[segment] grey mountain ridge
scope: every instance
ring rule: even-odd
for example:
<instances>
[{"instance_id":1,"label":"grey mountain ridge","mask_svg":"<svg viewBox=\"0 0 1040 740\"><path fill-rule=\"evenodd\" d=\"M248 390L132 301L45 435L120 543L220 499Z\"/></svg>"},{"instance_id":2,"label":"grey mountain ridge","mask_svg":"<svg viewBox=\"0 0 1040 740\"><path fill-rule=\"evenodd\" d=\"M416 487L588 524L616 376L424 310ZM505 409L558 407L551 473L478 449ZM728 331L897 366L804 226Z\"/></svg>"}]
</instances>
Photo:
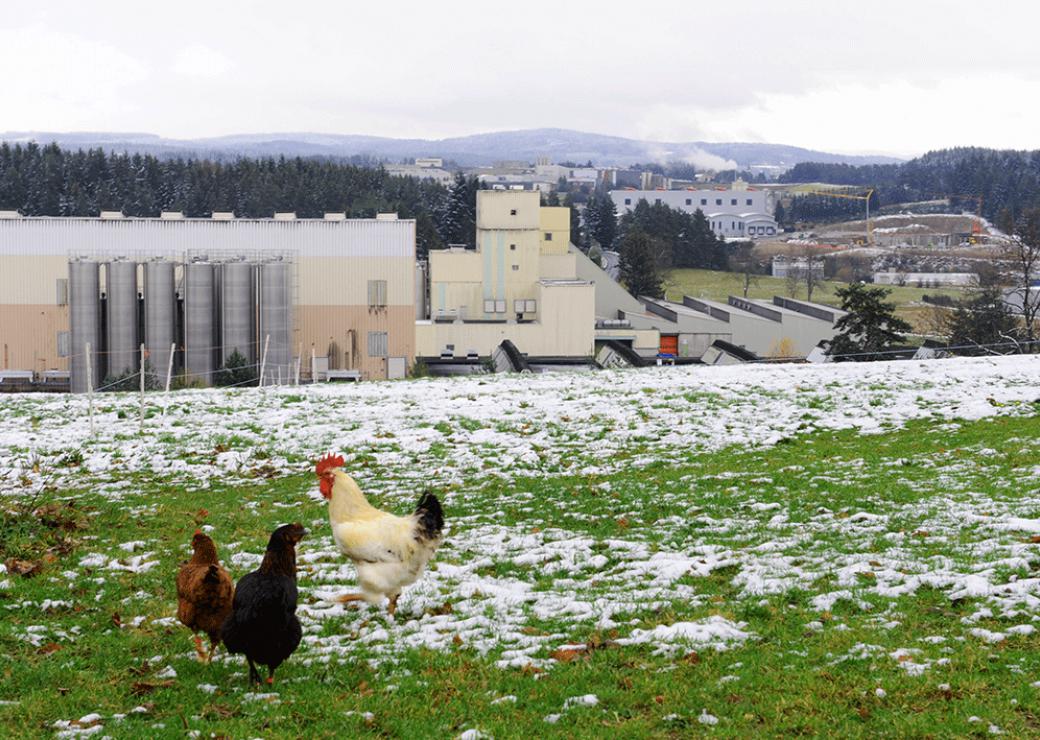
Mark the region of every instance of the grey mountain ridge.
<instances>
[{"instance_id":1,"label":"grey mountain ridge","mask_svg":"<svg viewBox=\"0 0 1040 740\"><path fill-rule=\"evenodd\" d=\"M205 157L222 159L240 156L288 156L343 158L357 156L394 162L409 158L431 156L453 161L462 166L488 165L505 160L533 161L544 156L555 162L593 163L602 166L626 166L638 163L688 161L697 166L707 159L722 158L744 168L754 165L789 167L800 162L867 164L897 163L902 160L891 157L836 154L787 145L763 143L657 142L553 128L486 133L441 139L406 139L361 135L322 134L303 132L241 134L191 139L170 139L147 133L125 132L49 132L37 131L0 133L0 140L12 143L34 141L41 144L55 142L64 148L103 148L110 151L150 154L162 157Z\"/></svg>"}]
</instances>

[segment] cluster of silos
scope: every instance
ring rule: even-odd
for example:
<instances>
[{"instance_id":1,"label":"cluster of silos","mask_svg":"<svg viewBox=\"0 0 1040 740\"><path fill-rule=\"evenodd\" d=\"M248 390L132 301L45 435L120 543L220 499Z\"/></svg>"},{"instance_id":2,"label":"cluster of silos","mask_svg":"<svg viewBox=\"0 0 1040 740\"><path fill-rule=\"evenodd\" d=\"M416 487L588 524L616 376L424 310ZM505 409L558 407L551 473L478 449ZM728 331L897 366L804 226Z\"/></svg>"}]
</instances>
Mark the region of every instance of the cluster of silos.
<instances>
[{"instance_id":1,"label":"cluster of silos","mask_svg":"<svg viewBox=\"0 0 1040 740\"><path fill-rule=\"evenodd\" d=\"M258 369L266 341L265 384L292 378L293 288L293 262L280 257L254 258L235 257L211 261L203 256L182 262L159 258L143 262L139 292L139 263L128 259L69 259L71 391L81 393L88 389L85 347L91 345L92 388L99 388L101 379L139 370L141 342L145 343L150 371L162 377L170 367L176 372L183 370L189 380L211 385L215 372L237 352L248 364ZM177 268L182 267L182 295L177 295ZM102 265L105 291L101 292Z\"/></svg>"}]
</instances>

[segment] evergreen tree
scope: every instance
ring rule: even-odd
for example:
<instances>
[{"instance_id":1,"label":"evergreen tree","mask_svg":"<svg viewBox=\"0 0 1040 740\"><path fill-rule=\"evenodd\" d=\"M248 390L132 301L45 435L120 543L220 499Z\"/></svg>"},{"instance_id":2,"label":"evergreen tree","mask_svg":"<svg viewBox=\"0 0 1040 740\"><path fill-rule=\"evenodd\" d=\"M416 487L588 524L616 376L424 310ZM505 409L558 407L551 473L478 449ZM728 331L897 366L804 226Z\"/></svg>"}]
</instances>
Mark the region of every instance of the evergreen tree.
<instances>
[{"instance_id":1,"label":"evergreen tree","mask_svg":"<svg viewBox=\"0 0 1040 740\"><path fill-rule=\"evenodd\" d=\"M835 293L842 302L841 308L848 313L834 325L838 332L831 345L829 353L837 359L864 360L881 359L880 353L895 343L905 341L900 332L909 332L912 327L894 315L895 304L884 300L892 292L886 288L869 287L862 283L852 283L846 287L837 289ZM841 355L855 355L844 359Z\"/></svg>"},{"instance_id":2,"label":"evergreen tree","mask_svg":"<svg viewBox=\"0 0 1040 740\"><path fill-rule=\"evenodd\" d=\"M999 288L990 287L975 291L967 300L961 302L950 317L948 326L949 341L952 346L965 348L957 350L959 354L978 355L991 353L979 347L972 348L976 345L982 345L1016 343L1019 335L1019 325L1016 317L1012 314ZM1013 346L995 350L1001 354L1013 352Z\"/></svg>"},{"instance_id":3,"label":"evergreen tree","mask_svg":"<svg viewBox=\"0 0 1040 740\"><path fill-rule=\"evenodd\" d=\"M620 246L620 277L630 293L637 296L663 297L662 279L659 273L652 239L645 233L636 231L628 234Z\"/></svg>"},{"instance_id":4,"label":"evergreen tree","mask_svg":"<svg viewBox=\"0 0 1040 740\"><path fill-rule=\"evenodd\" d=\"M786 220L786 211L781 201L778 200L774 212L774 219L778 225L782 229Z\"/></svg>"},{"instance_id":5,"label":"evergreen tree","mask_svg":"<svg viewBox=\"0 0 1040 740\"><path fill-rule=\"evenodd\" d=\"M228 357L225 363L214 375L213 381L215 386L223 387L228 386L246 387L255 386L258 382L258 375L257 368L249 364L244 356L236 349Z\"/></svg>"},{"instance_id":6,"label":"evergreen tree","mask_svg":"<svg viewBox=\"0 0 1040 740\"><path fill-rule=\"evenodd\" d=\"M567 193L564 198L563 205L569 208L570 220L570 242L582 249L583 246L581 231L581 218L577 208L572 193Z\"/></svg>"},{"instance_id":7,"label":"evergreen tree","mask_svg":"<svg viewBox=\"0 0 1040 740\"><path fill-rule=\"evenodd\" d=\"M590 201L588 209L594 208L596 212L593 236L603 250L609 250L613 248L617 229L617 216L616 207L612 198L607 194Z\"/></svg>"},{"instance_id":8,"label":"evergreen tree","mask_svg":"<svg viewBox=\"0 0 1040 740\"><path fill-rule=\"evenodd\" d=\"M597 237L599 226L600 210L598 206L598 198L592 195L587 202L582 214L583 222L583 246L587 252L594 242L600 244L601 248L605 248Z\"/></svg>"}]
</instances>

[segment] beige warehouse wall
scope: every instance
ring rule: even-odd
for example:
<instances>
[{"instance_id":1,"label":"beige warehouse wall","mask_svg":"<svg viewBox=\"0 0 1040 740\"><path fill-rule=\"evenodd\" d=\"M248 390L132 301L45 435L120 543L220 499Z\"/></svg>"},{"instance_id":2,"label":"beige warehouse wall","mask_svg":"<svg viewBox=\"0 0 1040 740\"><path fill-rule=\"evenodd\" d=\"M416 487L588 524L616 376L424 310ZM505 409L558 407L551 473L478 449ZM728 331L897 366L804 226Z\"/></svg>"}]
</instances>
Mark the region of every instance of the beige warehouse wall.
<instances>
[{"instance_id":1,"label":"beige warehouse wall","mask_svg":"<svg viewBox=\"0 0 1040 740\"><path fill-rule=\"evenodd\" d=\"M481 282L483 266L481 255L475 251L467 250L430 250L429 256L430 281L443 282L453 281L466 282Z\"/></svg>"},{"instance_id":2,"label":"beige warehouse wall","mask_svg":"<svg viewBox=\"0 0 1040 740\"><path fill-rule=\"evenodd\" d=\"M23 304L56 306L57 293L56 284L58 279L67 277L67 258L63 256L44 255L38 256L26 255L0 256L0 305Z\"/></svg>"},{"instance_id":3,"label":"beige warehouse wall","mask_svg":"<svg viewBox=\"0 0 1040 740\"><path fill-rule=\"evenodd\" d=\"M416 356L438 357L446 345L454 344L456 356L464 356L471 350L488 357L503 340L511 339L521 352L533 356L589 357L592 353L594 342L593 286L588 285L542 286L537 296L541 308L539 321L527 323L504 322L488 323L462 323L418 322L415 327Z\"/></svg>"},{"instance_id":4,"label":"beige warehouse wall","mask_svg":"<svg viewBox=\"0 0 1040 740\"><path fill-rule=\"evenodd\" d=\"M64 306L25 303L16 305L0 305L0 367L7 369L43 371L49 369L69 370L67 358L58 357L57 346L57 333L68 330L68 309Z\"/></svg>"},{"instance_id":5,"label":"beige warehouse wall","mask_svg":"<svg viewBox=\"0 0 1040 740\"><path fill-rule=\"evenodd\" d=\"M527 229L538 230L540 221L540 193L531 191L498 191L485 190L477 192L477 229Z\"/></svg>"},{"instance_id":6,"label":"beige warehouse wall","mask_svg":"<svg viewBox=\"0 0 1040 740\"><path fill-rule=\"evenodd\" d=\"M386 378L386 360L368 355L368 333L386 331L389 356L405 356L410 367L415 355L415 328L414 309L410 306L393 306L378 310L357 306L298 306L297 311L296 345L292 348L294 355L302 342L304 359L302 366L306 375L313 346L316 355L325 356L333 342L338 346L338 355L329 361L342 369L360 369L365 380ZM350 350L352 343L356 349L352 354Z\"/></svg>"},{"instance_id":7,"label":"beige warehouse wall","mask_svg":"<svg viewBox=\"0 0 1040 740\"><path fill-rule=\"evenodd\" d=\"M413 306L415 297L415 258L373 257L302 257L297 262L298 299L301 304L334 306L367 305L368 296L367 289L369 280L387 280L387 305L396 306Z\"/></svg>"},{"instance_id":8,"label":"beige warehouse wall","mask_svg":"<svg viewBox=\"0 0 1040 740\"><path fill-rule=\"evenodd\" d=\"M561 255L567 253L570 239L570 208L564 207L540 207L541 252L546 255L554 254Z\"/></svg>"},{"instance_id":9,"label":"beige warehouse wall","mask_svg":"<svg viewBox=\"0 0 1040 740\"><path fill-rule=\"evenodd\" d=\"M543 252L539 260L540 264L539 272L542 279L575 279L577 276L577 269L575 256L567 253L561 254L546 254Z\"/></svg>"}]
</instances>

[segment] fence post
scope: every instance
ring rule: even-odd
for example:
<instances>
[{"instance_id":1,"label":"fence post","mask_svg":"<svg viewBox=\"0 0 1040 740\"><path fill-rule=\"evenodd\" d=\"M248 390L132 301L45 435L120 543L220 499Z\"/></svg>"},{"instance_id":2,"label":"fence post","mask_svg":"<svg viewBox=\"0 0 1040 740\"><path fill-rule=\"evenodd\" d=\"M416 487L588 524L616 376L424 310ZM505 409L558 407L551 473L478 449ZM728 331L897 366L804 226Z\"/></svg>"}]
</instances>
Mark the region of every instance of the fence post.
<instances>
[{"instance_id":1,"label":"fence post","mask_svg":"<svg viewBox=\"0 0 1040 740\"><path fill-rule=\"evenodd\" d=\"M175 343L171 344L165 387L165 392L168 394L170 390L172 374L173 361L176 345Z\"/></svg>"},{"instance_id":2,"label":"fence post","mask_svg":"<svg viewBox=\"0 0 1040 740\"><path fill-rule=\"evenodd\" d=\"M144 428L144 418L145 414L144 405L145 377L145 352L146 352L144 343L140 343L140 390L139 394L140 408L140 426L142 433Z\"/></svg>"},{"instance_id":3,"label":"fence post","mask_svg":"<svg viewBox=\"0 0 1040 740\"><path fill-rule=\"evenodd\" d=\"M94 411L93 399L92 358L91 345L88 341L85 345L86 361L86 373L88 400L88 409L91 439L95 436Z\"/></svg>"},{"instance_id":4,"label":"fence post","mask_svg":"<svg viewBox=\"0 0 1040 740\"><path fill-rule=\"evenodd\" d=\"M268 352L269 338L269 334L265 335L265 339L259 376L259 386L264 386L264 380L266 361Z\"/></svg>"}]
</instances>

